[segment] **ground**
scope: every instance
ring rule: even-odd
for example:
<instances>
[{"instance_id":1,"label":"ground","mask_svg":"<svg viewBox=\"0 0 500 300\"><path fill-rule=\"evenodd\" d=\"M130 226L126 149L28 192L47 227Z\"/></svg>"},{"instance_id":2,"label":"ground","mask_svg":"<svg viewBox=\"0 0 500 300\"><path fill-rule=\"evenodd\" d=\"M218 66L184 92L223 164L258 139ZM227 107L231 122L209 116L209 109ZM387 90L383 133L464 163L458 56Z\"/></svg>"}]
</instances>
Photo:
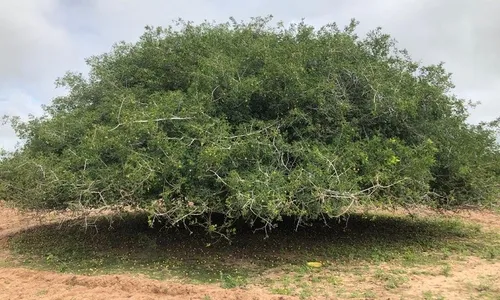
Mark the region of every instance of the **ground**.
<instances>
[{"instance_id":1,"label":"ground","mask_svg":"<svg viewBox=\"0 0 500 300\"><path fill-rule=\"evenodd\" d=\"M316 225L291 233L285 230L274 232L266 240L262 233L243 232L230 246L225 240L212 244L200 236L176 232L164 233L144 226L141 216L111 223L105 220L99 226L83 229L60 220L72 218L69 213L46 213L38 214L17 211L0 202L0 299L500 299L500 215L490 211L464 211L442 214L425 210L413 211L419 217L411 217L400 211L375 210L367 213L353 215L330 227ZM322 267L316 268L307 266L307 261L319 261Z\"/></svg>"}]
</instances>

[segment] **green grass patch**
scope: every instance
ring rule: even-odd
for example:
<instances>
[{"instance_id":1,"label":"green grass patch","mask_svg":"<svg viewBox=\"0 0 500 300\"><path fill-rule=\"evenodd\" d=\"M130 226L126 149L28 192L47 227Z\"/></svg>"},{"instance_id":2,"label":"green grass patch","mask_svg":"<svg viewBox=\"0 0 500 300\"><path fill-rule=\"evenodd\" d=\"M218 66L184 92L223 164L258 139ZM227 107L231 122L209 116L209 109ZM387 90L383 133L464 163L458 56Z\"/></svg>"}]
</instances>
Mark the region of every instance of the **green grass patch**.
<instances>
[{"instance_id":1,"label":"green grass patch","mask_svg":"<svg viewBox=\"0 0 500 300\"><path fill-rule=\"evenodd\" d=\"M422 294L424 300L443 300L445 299L442 295L433 293L432 291L427 291L423 292L423 296Z\"/></svg>"},{"instance_id":2,"label":"green grass patch","mask_svg":"<svg viewBox=\"0 0 500 300\"><path fill-rule=\"evenodd\" d=\"M398 274L396 274L382 270L381 271L380 269L375 272L374 277L384 283L384 287L389 290L394 289L399 287L408 281L408 277L404 275Z\"/></svg>"}]
</instances>

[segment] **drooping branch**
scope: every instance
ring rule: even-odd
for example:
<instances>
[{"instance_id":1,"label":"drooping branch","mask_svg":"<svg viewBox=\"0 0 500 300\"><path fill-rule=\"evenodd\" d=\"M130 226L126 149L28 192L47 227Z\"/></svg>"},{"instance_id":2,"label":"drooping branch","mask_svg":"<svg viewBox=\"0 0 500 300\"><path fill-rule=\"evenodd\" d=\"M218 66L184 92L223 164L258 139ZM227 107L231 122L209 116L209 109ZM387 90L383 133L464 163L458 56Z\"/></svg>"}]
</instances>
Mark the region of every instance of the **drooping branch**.
<instances>
[{"instance_id":1,"label":"drooping branch","mask_svg":"<svg viewBox=\"0 0 500 300\"><path fill-rule=\"evenodd\" d=\"M108 131L112 131L115 130L120 127L127 124L134 123L143 123L156 122L160 122L170 120L189 120L193 118L191 117L184 117L172 116L174 117L166 118L162 118L147 120L135 120L128 122L120 123Z\"/></svg>"}]
</instances>

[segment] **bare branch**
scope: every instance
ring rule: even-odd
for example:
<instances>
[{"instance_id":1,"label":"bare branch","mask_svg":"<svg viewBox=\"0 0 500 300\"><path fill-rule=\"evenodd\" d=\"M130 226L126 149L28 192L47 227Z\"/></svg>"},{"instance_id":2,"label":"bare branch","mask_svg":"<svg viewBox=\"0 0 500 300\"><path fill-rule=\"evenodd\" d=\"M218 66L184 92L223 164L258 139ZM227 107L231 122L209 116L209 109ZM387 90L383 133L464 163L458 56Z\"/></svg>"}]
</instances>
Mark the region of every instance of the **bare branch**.
<instances>
[{"instance_id":1,"label":"bare branch","mask_svg":"<svg viewBox=\"0 0 500 300\"><path fill-rule=\"evenodd\" d=\"M174 117L166 118L161 118L149 120L136 120L126 123L119 123L118 125L108 131L112 131L122 126L129 123L139 123L158 122L170 120L186 120L193 119L190 117L184 117L172 116Z\"/></svg>"}]
</instances>

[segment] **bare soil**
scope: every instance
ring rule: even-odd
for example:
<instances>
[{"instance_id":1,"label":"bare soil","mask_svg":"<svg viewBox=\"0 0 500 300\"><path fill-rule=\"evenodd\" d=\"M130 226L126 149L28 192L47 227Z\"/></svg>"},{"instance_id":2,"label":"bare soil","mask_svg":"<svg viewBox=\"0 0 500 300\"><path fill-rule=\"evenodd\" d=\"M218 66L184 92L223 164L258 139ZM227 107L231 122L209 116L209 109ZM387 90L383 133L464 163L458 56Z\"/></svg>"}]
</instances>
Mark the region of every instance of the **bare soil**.
<instances>
[{"instance_id":1,"label":"bare soil","mask_svg":"<svg viewBox=\"0 0 500 300\"><path fill-rule=\"evenodd\" d=\"M107 299L180 299L258 299L289 299L289 297L275 295L271 295L267 292L254 288L247 290L240 289L226 290L214 285L196 285L159 281L122 275L90 276L79 276L42 271L37 271L18 268L3 268L0 274L0 299Z\"/></svg>"},{"instance_id":2,"label":"bare soil","mask_svg":"<svg viewBox=\"0 0 500 300\"><path fill-rule=\"evenodd\" d=\"M24 229L68 217L64 214L55 215L48 213L42 215L18 211L8 207L0 201L0 299L209 299L298 299L298 297L275 295L270 290L260 286L250 285L246 288L224 289L215 284L187 284L175 281L162 281L145 278L145 276L119 275L86 276L27 269L9 264L13 258L9 252L7 241L10 236ZM328 286L321 295L311 295L310 299L337 299L341 298L364 299L500 299L500 262L473 257L466 257L461 260L453 261L449 266L449 272L444 272L438 266L426 266L412 267L405 271L409 274L403 286L390 290L374 278L373 269L388 270L394 267L389 264L381 264L373 267L365 274L341 274L342 293L328 293ZM496 231L500 230L500 218L498 214L486 211L461 211L452 214L473 223L480 224L485 230ZM267 278L282 276L284 274L262 274ZM430 215L435 213L422 210L419 214ZM371 291L368 295L359 291Z\"/></svg>"},{"instance_id":3,"label":"bare soil","mask_svg":"<svg viewBox=\"0 0 500 300\"><path fill-rule=\"evenodd\" d=\"M1 267L3 262L4 264L13 259L9 253L7 245L8 238L17 232L35 226L68 218L70 214L55 214L49 213L45 214L23 213L8 207L0 201L0 299L61 299L96 300L103 299L107 300L114 299L170 299L174 300L187 299L238 299L243 300L264 299L294 299L291 297L274 295L258 287L254 287L247 289L224 289L216 285L197 285L166 281L161 281L144 278L140 276L121 275L89 276L72 275L14 267Z\"/></svg>"}]
</instances>

